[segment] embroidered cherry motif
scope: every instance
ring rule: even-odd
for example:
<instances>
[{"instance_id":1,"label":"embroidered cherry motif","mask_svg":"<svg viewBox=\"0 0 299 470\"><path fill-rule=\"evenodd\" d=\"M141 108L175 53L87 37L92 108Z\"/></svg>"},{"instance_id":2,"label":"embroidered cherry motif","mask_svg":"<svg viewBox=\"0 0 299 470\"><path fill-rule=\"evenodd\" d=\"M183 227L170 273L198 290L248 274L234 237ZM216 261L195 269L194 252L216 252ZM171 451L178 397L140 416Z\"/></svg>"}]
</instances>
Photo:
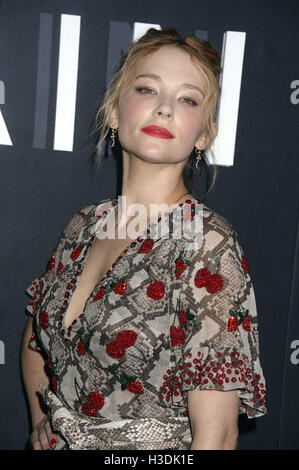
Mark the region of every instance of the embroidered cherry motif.
<instances>
[{"instance_id":1,"label":"embroidered cherry motif","mask_svg":"<svg viewBox=\"0 0 299 470\"><path fill-rule=\"evenodd\" d=\"M127 348L134 346L140 353L143 357L144 362L148 363L147 362L146 358L140 349L135 345L138 335L134 330L123 330L118 333L116 339L106 344L106 351L109 356L117 359L121 357L125 354ZM127 354L131 356L135 357L142 361L140 358L130 353Z\"/></svg>"},{"instance_id":2,"label":"embroidered cherry motif","mask_svg":"<svg viewBox=\"0 0 299 470\"><path fill-rule=\"evenodd\" d=\"M135 381L130 380L132 381L127 382L126 386L127 390L137 395L143 394L144 392L142 384L138 381L134 380Z\"/></svg>"},{"instance_id":3,"label":"embroidered cherry motif","mask_svg":"<svg viewBox=\"0 0 299 470\"><path fill-rule=\"evenodd\" d=\"M74 249L70 256L73 261L75 261L79 256L84 246L85 245L81 244L76 248Z\"/></svg>"},{"instance_id":4,"label":"embroidered cherry motif","mask_svg":"<svg viewBox=\"0 0 299 470\"><path fill-rule=\"evenodd\" d=\"M210 293L214 293L222 289L223 287L223 280L221 276L219 274L215 273L216 274L212 274L208 281L207 281L205 286L207 291Z\"/></svg>"},{"instance_id":5,"label":"embroidered cherry motif","mask_svg":"<svg viewBox=\"0 0 299 470\"><path fill-rule=\"evenodd\" d=\"M211 276L209 269L205 268L200 268L196 273L194 280L195 286L199 288L204 287L210 278Z\"/></svg>"},{"instance_id":6,"label":"embroidered cherry motif","mask_svg":"<svg viewBox=\"0 0 299 470\"><path fill-rule=\"evenodd\" d=\"M154 242L152 238L147 238L142 244L138 252L139 253L147 253L152 250L153 246L154 246Z\"/></svg>"},{"instance_id":7,"label":"embroidered cherry motif","mask_svg":"<svg viewBox=\"0 0 299 470\"><path fill-rule=\"evenodd\" d=\"M101 298L105 295L106 292L110 292L113 291L117 294L119 295L123 295L126 293L127 285L126 281L122 279L118 280L114 278L116 277L112 274L112 279L110 279L104 287L101 287L95 295L93 299L93 301L95 301Z\"/></svg>"},{"instance_id":8,"label":"embroidered cherry motif","mask_svg":"<svg viewBox=\"0 0 299 470\"><path fill-rule=\"evenodd\" d=\"M235 331L237 330L239 325L241 324L244 330L250 332L251 330L251 325L250 318L248 314L248 309L245 310L245 309L239 300L235 302L238 306L238 308L236 311L230 310L229 312L231 316L230 317L228 321L228 331Z\"/></svg>"},{"instance_id":9,"label":"embroidered cherry motif","mask_svg":"<svg viewBox=\"0 0 299 470\"><path fill-rule=\"evenodd\" d=\"M181 324L185 325L187 321L187 315L185 310L181 309L178 314L179 316L179 320Z\"/></svg>"},{"instance_id":10,"label":"embroidered cherry motif","mask_svg":"<svg viewBox=\"0 0 299 470\"><path fill-rule=\"evenodd\" d=\"M118 333L114 342L116 345L125 348L131 347L136 341L138 336L136 332L133 330L123 330Z\"/></svg>"},{"instance_id":11,"label":"embroidered cherry motif","mask_svg":"<svg viewBox=\"0 0 299 470\"><path fill-rule=\"evenodd\" d=\"M196 287L205 287L209 293L214 293L220 291L223 287L223 280L220 274L218 274L219 266L221 257L223 253L223 250L220 250L209 262L206 267L202 268L197 271L195 275L194 282ZM212 275L208 267L208 266L214 257L221 255L218 261L217 268L217 272Z\"/></svg>"},{"instance_id":12,"label":"embroidered cherry motif","mask_svg":"<svg viewBox=\"0 0 299 470\"><path fill-rule=\"evenodd\" d=\"M91 392L87 397L87 402L83 403L82 408L82 412L87 415L97 417L97 411L99 411L104 405L104 398L101 393L97 392Z\"/></svg>"},{"instance_id":13,"label":"embroidered cherry motif","mask_svg":"<svg viewBox=\"0 0 299 470\"><path fill-rule=\"evenodd\" d=\"M48 268L49 270L53 270L55 266L55 253L52 253L50 258L48 262Z\"/></svg>"},{"instance_id":14,"label":"embroidered cherry motif","mask_svg":"<svg viewBox=\"0 0 299 470\"><path fill-rule=\"evenodd\" d=\"M114 374L118 380L121 384L121 390L123 391L127 390L132 393L139 395L144 393L143 387L141 382L136 380L137 376L129 376L125 373L121 373L120 377L118 377Z\"/></svg>"},{"instance_id":15,"label":"embroidered cherry motif","mask_svg":"<svg viewBox=\"0 0 299 470\"><path fill-rule=\"evenodd\" d=\"M88 352L92 335L92 333L89 333L89 334L82 337L81 335L80 338L80 339L77 344L77 354L81 356L86 354L86 352Z\"/></svg>"},{"instance_id":16,"label":"embroidered cherry motif","mask_svg":"<svg viewBox=\"0 0 299 470\"><path fill-rule=\"evenodd\" d=\"M238 328L238 318L235 316L231 316L228 321L228 331L236 331Z\"/></svg>"},{"instance_id":17,"label":"embroidered cherry motif","mask_svg":"<svg viewBox=\"0 0 299 470\"><path fill-rule=\"evenodd\" d=\"M151 298L155 300L159 300L164 296L165 292L165 287L163 282L161 281L154 281L148 286L147 291L147 295Z\"/></svg>"},{"instance_id":18,"label":"embroidered cherry motif","mask_svg":"<svg viewBox=\"0 0 299 470\"><path fill-rule=\"evenodd\" d=\"M106 289L102 287L101 287L94 296L93 299L94 302L100 299L105 295L106 291Z\"/></svg>"},{"instance_id":19,"label":"embroidered cherry motif","mask_svg":"<svg viewBox=\"0 0 299 470\"><path fill-rule=\"evenodd\" d=\"M185 252L187 250L182 250L179 255L179 256L175 261L176 264L175 269L175 274L176 280L187 268L187 264L188 266L190 265L190 261L184 258Z\"/></svg>"},{"instance_id":20,"label":"embroidered cherry motif","mask_svg":"<svg viewBox=\"0 0 299 470\"><path fill-rule=\"evenodd\" d=\"M173 325L170 328L171 346L173 347L177 344L181 345L183 346L185 342L185 333L182 327L180 326L177 327Z\"/></svg>"},{"instance_id":21,"label":"embroidered cherry motif","mask_svg":"<svg viewBox=\"0 0 299 470\"><path fill-rule=\"evenodd\" d=\"M48 328L48 313L44 311L41 311L39 314L39 322L40 326L44 329Z\"/></svg>"},{"instance_id":22,"label":"embroidered cherry motif","mask_svg":"<svg viewBox=\"0 0 299 470\"><path fill-rule=\"evenodd\" d=\"M106 344L106 351L109 356L115 359L118 359L124 356L126 349L123 347L116 344L115 341L113 341Z\"/></svg>"},{"instance_id":23,"label":"embroidered cherry motif","mask_svg":"<svg viewBox=\"0 0 299 470\"><path fill-rule=\"evenodd\" d=\"M250 317L247 315L242 322L242 326L244 330L250 332L251 330L251 326Z\"/></svg>"},{"instance_id":24,"label":"embroidered cherry motif","mask_svg":"<svg viewBox=\"0 0 299 470\"><path fill-rule=\"evenodd\" d=\"M59 274L62 270L64 266L62 262L60 261L59 261L56 272L56 274Z\"/></svg>"},{"instance_id":25,"label":"embroidered cherry motif","mask_svg":"<svg viewBox=\"0 0 299 470\"><path fill-rule=\"evenodd\" d=\"M151 283L147 288L147 295L151 298L155 300L159 300L164 297L165 291L165 286L163 282L158 280L154 281L153 282L148 270L148 275Z\"/></svg>"},{"instance_id":26,"label":"embroidered cherry motif","mask_svg":"<svg viewBox=\"0 0 299 470\"><path fill-rule=\"evenodd\" d=\"M120 295L124 295L126 292L127 284L124 280L120 280L115 284L113 289L116 294Z\"/></svg>"},{"instance_id":27,"label":"embroidered cherry motif","mask_svg":"<svg viewBox=\"0 0 299 470\"><path fill-rule=\"evenodd\" d=\"M55 364L51 361L50 357L48 357L47 364L49 369L52 376L50 382L52 391L55 393L57 392L58 384L56 369L57 367L58 360L56 357Z\"/></svg>"},{"instance_id":28,"label":"embroidered cherry motif","mask_svg":"<svg viewBox=\"0 0 299 470\"><path fill-rule=\"evenodd\" d=\"M249 265L247 261L244 256L244 254L242 254L242 265L245 271L248 273L250 272Z\"/></svg>"},{"instance_id":29,"label":"embroidered cherry motif","mask_svg":"<svg viewBox=\"0 0 299 470\"><path fill-rule=\"evenodd\" d=\"M82 355L81 356L86 354L86 351L84 343L82 341L78 341L77 346L77 351L78 355Z\"/></svg>"},{"instance_id":30,"label":"embroidered cherry motif","mask_svg":"<svg viewBox=\"0 0 299 470\"><path fill-rule=\"evenodd\" d=\"M82 389L77 382L76 378L76 376L74 380L75 382L75 390L79 400L82 404L82 413L88 416L98 417L98 413L97 412L103 407L105 402L102 394L98 392L92 392L87 396L87 400L83 404L80 396L80 392L82 395Z\"/></svg>"},{"instance_id":31,"label":"embroidered cherry motif","mask_svg":"<svg viewBox=\"0 0 299 470\"><path fill-rule=\"evenodd\" d=\"M130 353L126 353L129 355L147 363L147 361L144 355L140 349L134 344L138 336L134 330L124 330L118 333L114 341L110 342L106 345L106 351L108 355L116 359L122 357L125 353L127 348L134 347L140 352L143 358L138 357ZM119 377L113 370L109 370L121 384L121 391L127 390L131 392L136 394L140 394L144 393L143 388L141 382L136 381L137 376L129 376L125 373L121 373Z\"/></svg>"},{"instance_id":32,"label":"embroidered cherry motif","mask_svg":"<svg viewBox=\"0 0 299 470\"><path fill-rule=\"evenodd\" d=\"M194 323L195 316L191 314L188 306L186 310L180 308L180 299L177 299L176 309L172 326L170 328L170 332L171 346L173 347L178 344L182 346L184 345L186 339L185 334L184 328L186 329L190 323L192 327L199 328L201 327L201 321L198 325ZM178 315L181 325L177 326L177 328L174 324L176 319L176 315Z\"/></svg>"},{"instance_id":33,"label":"embroidered cherry motif","mask_svg":"<svg viewBox=\"0 0 299 470\"><path fill-rule=\"evenodd\" d=\"M51 388L54 394L55 392L56 394L58 386L58 382L56 376L53 376L51 379Z\"/></svg>"}]
</instances>

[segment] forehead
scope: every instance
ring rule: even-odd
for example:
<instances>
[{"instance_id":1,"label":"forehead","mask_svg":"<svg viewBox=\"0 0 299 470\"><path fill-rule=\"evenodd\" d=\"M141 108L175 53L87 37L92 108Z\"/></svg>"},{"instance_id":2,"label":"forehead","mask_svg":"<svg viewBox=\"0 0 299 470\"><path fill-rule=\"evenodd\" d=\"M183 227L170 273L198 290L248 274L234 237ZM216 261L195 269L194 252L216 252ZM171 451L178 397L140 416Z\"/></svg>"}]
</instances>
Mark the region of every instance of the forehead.
<instances>
[{"instance_id":1,"label":"forehead","mask_svg":"<svg viewBox=\"0 0 299 470\"><path fill-rule=\"evenodd\" d=\"M186 81L187 78L203 85L203 80L201 72L198 66L195 65L188 52L177 46L169 45L161 46L161 47L144 58L141 57L137 62L135 69L135 77L142 73L153 74L159 75L162 79L171 79L174 81Z\"/></svg>"}]
</instances>

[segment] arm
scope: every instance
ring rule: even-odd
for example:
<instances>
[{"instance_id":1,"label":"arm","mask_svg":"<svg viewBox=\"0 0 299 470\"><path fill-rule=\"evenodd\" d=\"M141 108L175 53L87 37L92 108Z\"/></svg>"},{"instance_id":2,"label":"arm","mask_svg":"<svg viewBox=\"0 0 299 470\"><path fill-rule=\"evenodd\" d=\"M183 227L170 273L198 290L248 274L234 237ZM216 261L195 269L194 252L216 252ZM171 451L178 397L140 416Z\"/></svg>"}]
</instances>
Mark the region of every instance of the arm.
<instances>
[{"instance_id":1,"label":"arm","mask_svg":"<svg viewBox=\"0 0 299 470\"><path fill-rule=\"evenodd\" d=\"M192 390L188 392L188 407L193 439L190 450L235 450L237 446L238 436L238 428L239 400L236 390L227 391L211 390Z\"/></svg>"},{"instance_id":2,"label":"arm","mask_svg":"<svg viewBox=\"0 0 299 470\"><path fill-rule=\"evenodd\" d=\"M46 413L41 409L37 393L35 392L40 392L39 384L43 384L48 387L49 385L49 379L45 372L44 367L45 361L40 353L29 348L28 345L29 340L32 334L32 325L33 317L29 317L24 330L21 352L21 363L23 379L29 403L33 430L37 424L46 416Z\"/></svg>"}]
</instances>

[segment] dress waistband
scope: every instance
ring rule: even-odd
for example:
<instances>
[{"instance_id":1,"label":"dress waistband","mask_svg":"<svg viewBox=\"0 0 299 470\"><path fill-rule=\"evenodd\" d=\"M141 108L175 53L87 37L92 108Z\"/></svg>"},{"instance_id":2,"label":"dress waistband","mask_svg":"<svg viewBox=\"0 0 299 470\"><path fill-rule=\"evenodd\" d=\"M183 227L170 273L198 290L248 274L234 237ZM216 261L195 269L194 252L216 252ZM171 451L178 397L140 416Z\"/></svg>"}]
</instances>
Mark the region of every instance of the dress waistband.
<instances>
[{"instance_id":1,"label":"dress waistband","mask_svg":"<svg viewBox=\"0 0 299 470\"><path fill-rule=\"evenodd\" d=\"M42 385L40 386L45 404L49 407L52 427L62 438L65 444L60 441L54 449L87 450L145 450L162 449L189 450L192 440L190 426L188 417L174 417L114 419L104 418L85 417L71 409L67 408L55 394Z\"/></svg>"}]
</instances>

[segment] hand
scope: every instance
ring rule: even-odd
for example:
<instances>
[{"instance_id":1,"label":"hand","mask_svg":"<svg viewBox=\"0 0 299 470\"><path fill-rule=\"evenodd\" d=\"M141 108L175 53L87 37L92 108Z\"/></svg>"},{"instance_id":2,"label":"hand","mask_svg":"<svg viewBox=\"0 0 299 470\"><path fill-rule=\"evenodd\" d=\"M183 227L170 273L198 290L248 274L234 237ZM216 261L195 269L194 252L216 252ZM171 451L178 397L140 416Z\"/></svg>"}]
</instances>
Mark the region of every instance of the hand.
<instances>
[{"instance_id":1,"label":"hand","mask_svg":"<svg viewBox=\"0 0 299 470\"><path fill-rule=\"evenodd\" d=\"M58 435L52 432L50 421L48 415L45 415L41 420L35 427L30 437L30 442L34 450L51 450L51 447L55 446L59 439Z\"/></svg>"}]
</instances>

